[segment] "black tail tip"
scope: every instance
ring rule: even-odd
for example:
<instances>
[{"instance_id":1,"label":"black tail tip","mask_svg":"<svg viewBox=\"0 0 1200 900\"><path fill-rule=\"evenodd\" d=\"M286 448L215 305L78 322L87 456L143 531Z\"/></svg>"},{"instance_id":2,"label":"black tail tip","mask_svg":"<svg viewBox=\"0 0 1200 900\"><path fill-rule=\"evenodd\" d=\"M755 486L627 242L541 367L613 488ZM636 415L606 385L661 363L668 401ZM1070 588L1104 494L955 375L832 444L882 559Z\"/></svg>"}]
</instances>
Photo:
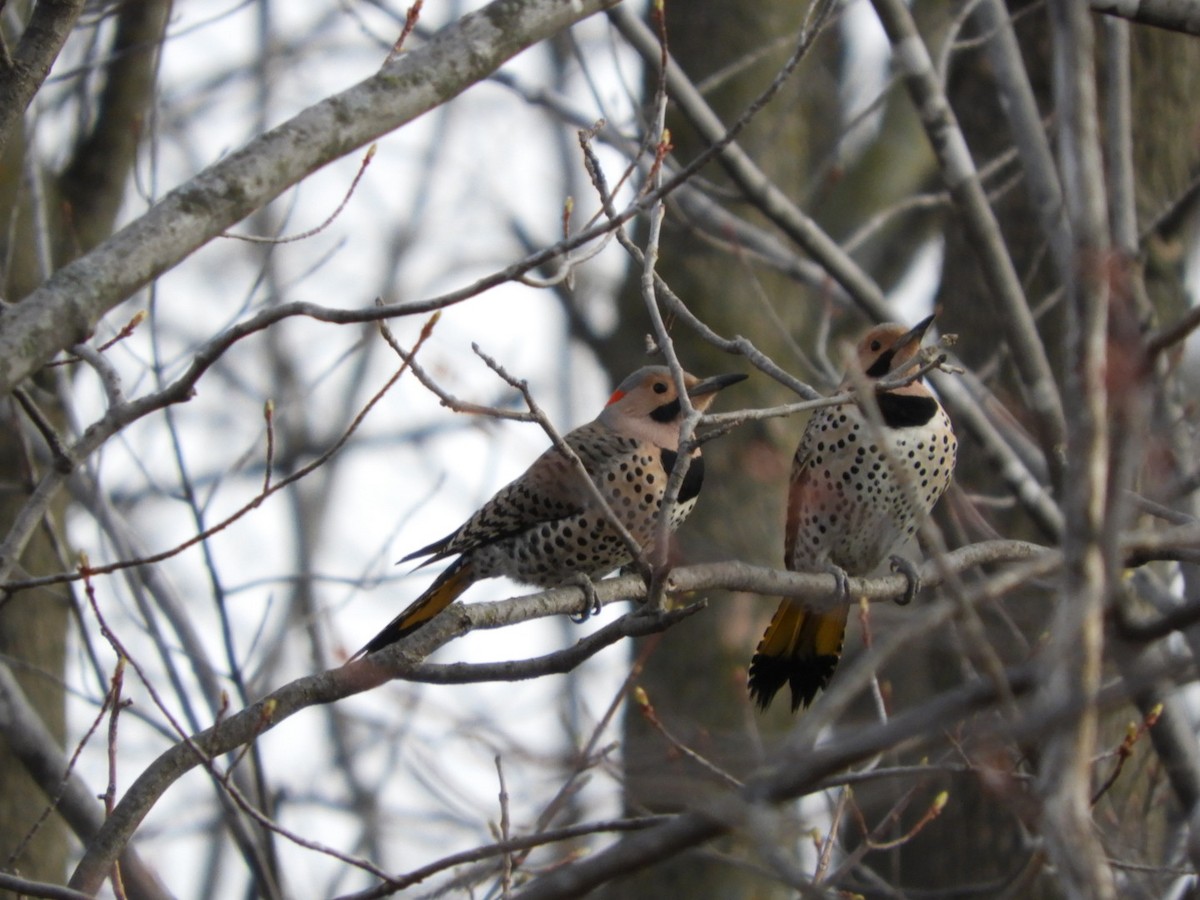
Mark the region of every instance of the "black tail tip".
<instances>
[{"instance_id":1,"label":"black tail tip","mask_svg":"<svg viewBox=\"0 0 1200 900\"><path fill-rule=\"evenodd\" d=\"M762 712L766 710L779 690L786 684L790 687L792 712L809 707L818 693L827 686L838 663L838 657L827 655L798 659L791 657L771 657L756 653L751 660L748 683L750 696Z\"/></svg>"},{"instance_id":2,"label":"black tail tip","mask_svg":"<svg viewBox=\"0 0 1200 900\"><path fill-rule=\"evenodd\" d=\"M377 634L363 647L351 657L350 662L375 653L399 641L417 629L421 623L414 626L401 626L401 619L396 619Z\"/></svg>"}]
</instances>

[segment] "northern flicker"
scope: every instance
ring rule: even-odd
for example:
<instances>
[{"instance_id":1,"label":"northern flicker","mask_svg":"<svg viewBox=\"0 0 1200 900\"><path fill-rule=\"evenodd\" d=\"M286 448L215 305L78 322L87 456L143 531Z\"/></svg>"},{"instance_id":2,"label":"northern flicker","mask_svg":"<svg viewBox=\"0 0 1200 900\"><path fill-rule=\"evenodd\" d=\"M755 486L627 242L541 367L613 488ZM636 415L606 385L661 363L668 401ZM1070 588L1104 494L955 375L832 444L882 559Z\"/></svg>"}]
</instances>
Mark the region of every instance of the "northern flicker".
<instances>
[{"instance_id":1,"label":"northern flicker","mask_svg":"<svg viewBox=\"0 0 1200 900\"><path fill-rule=\"evenodd\" d=\"M503 576L543 588L598 577L632 561L632 554L570 460L556 448L550 447L521 476L502 488L456 531L406 556L402 561L428 557L423 565L452 557L458 557L423 594L368 643L355 657L379 650L420 628L479 580ZM575 452L618 520L644 550L652 546L668 479L678 459L679 431L683 414L675 382L666 366L640 368L620 383L597 418L563 436L566 444ZM668 524L673 531L694 507L703 479L703 461L699 448L694 450ZM684 381L692 407L704 411L718 391L747 377L741 374L720 375L701 380L685 372Z\"/></svg>"},{"instance_id":2,"label":"northern flicker","mask_svg":"<svg viewBox=\"0 0 1200 900\"><path fill-rule=\"evenodd\" d=\"M758 646L749 668L749 694L765 710L778 690L789 684L793 711L812 702L817 692L828 685L841 653L848 614L848 575L866 576L909 539L949 485L955 463L957 442L945 410L921 380L874 395L882 420L882 435L871 425L861 407L855 402L819 409L809 420L793 460L785 535L785 566L792 571L831 571L837 580L842 603L835 611L816 613L797 600L783 599ZM857 346L857 364L862 375L872 384L900 370L919 352L923 336L934 318L930 316L910 330L892 323L872 327ZM894 555L891 565L909 577L908 600L920 586L913 564Z\"/></svg>"}]
</instances>

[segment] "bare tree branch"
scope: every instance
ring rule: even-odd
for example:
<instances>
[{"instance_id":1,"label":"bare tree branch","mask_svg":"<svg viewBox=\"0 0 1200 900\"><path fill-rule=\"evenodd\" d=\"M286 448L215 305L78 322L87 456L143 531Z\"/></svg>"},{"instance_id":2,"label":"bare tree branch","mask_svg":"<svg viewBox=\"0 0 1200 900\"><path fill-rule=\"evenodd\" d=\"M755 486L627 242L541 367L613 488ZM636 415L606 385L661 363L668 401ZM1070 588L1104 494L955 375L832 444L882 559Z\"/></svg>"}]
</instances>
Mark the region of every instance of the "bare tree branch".
<instances>
[{"instance_id":1,"label":"bare tree branch","mask_svg":"<svg viewBox=\"0 0 1200 900\"><path fill-rule=\"evenodd\" d=\"M17 895L52 900L92 900L92 895L73 890L62 886L43 882L37 882L4 872L0 872L0 887L13 892Z\"/></svg>"},{"instance_id":2,"label":"bare tree branch","mask_svg":"<svg viewBox=\"0 0 1200 900\"><path fill-rule=\"evenodd\" d=\"M1099 720L1094 700L1100 688L1104 606L1112 565L1108 550L1115 538L1114 503L1108 496L1110 469L1107 428L1106 349L1110 284L1108 226L1094 68L1094 33L1088 10L1070 0L1050 0L1055 98L1060 114L1059 159L1073 242L1073 263L1066 284L1069 330L1068 386L1074 401L1069 405L1068 465L1063 483L1066 524L1063 541L1064 577L1052 627L1039 701L1043 707L1078 706L1081 714L1061 722L1048 736L1039 765L1047 852L1069 897L1112 898L1116 896L1112 874L1092 827L1090 776Z\"/></svg>"},{"instance_id":3,"label":"bare tree branch","mask_svg":"<svg viewBox=\"0 0 1200 900\"><path fill-rule=\"evenodd\" d=\"M1060 450L1066 444L1062 405L1043 344L1039 340L1035 324L1021 285L956 118L940 86L925 44L906 5L898 0L873 0L873 5L889 36L898 69L904 74L905 81L940 164L942 177L962 214L964 225L996 304L1030 408L1036 417L1043 450L1054 474L1057 470Z\"/></svg>"},{"instance_id":4,"label":"bare tree branch","mask_svg":"<svg viewBox=\"0 0 1200 900\"><path fill-rule=\"evenodd\" d=\"M81 777L71 769L68 761L36 710L29 704L7 665L0 664L0 730L13 753L18 757L49 799L57 801L57 810L85 844L94 838L105 825L104 811L97 798L99 792L84 783ZM151 869L144 863L132 848L121 847L119 857L126 887L131 897L162 900L170 896ZM108 862L101 878L107 877L109 868L118 857L114 855Z\"/></svg>"},{"instance_id":5,"label":"bare tree branch","mask_svg":"<svg viewBox=\"0 0 1200 900\"><path fill-rule=\"evenodd\" d=\"M355 150L454 97L520 51L615 2L611 0L587 0L567 5L549 0L495 0L492 4L463 18L433 37L427 45L403 54L362 83L313 106L231 154L170 193L152 209L86 255L63 267L19 304L3 309L4 328L0 330L0 396L6 393L60 350L85 339L101 316L157 276L321 166Z\"/></svg>"},{"instance_id":6,"label":"bare tree branch","mask_svg":"<svg viewBox=\"0 0 1200 900\"><path fill-rule=\"evenodd\" d=\"M857 729L826 745L795 751L748 783L745 788L700 804L671 821L626 839L590 857L542 876L517 895L520 900L548 900L580 896L619 874L626 875L642 867L660 861L744 825L757 805L791 799L812 789L815 784L855 762L865 760L884 749L904 746L917 751L929 744L943 728L949 728L996 698L990 682L980 681L945 694L883 724ZM1023 692L1029 688L1028 676L1014 679Z\"/></svg>"},{"instance_id":7,"label":"bare tree branch","mask_svg":"<svg viewBox=\"0 0 1200 900\"><path fill-rule=\"evenodd\" d=\"M1128 19L1134 22L1200 36L1200 9L1189 0L1088 0L1093 11L1104 14Z\"/></svg>"},{"instance_id":8,"label":"bare tree branch","mask_svg":"<svg viewBox=\"0 0 1200 900\"><path fill-rule=\"evenodd\" d=\"M879 321L888 319L887 305L879 287L819 226L774 185L766 175L737 144L731 142L720 151L718 159L746 196L790 238L821 263L855 301ZM726 139L726 129L704 98L673 60L668 63L667 76L668 93L684 112L693 126L711 144L717 145ZM618 6L609 13L609 17L625 37L649 64L656 65L659 53L659 43L646 25L624 6ZM812 35L802 35L804 41L812 40Z\"/></svg>"},{"instance_id":9,"label":"bare tree branch","mask_svg":"<svg viewBox=\"0 0 1200 900\"><path fill-rule=\"evenodd\" d=\"M4 149L26 110L43 83L85 4L85 0L48 0L34 5L27 25L9 65L4 67L3 75L0 79L0 152Z\"/></svg>"},{"instance_id":10,"label":"bare tree branch","mask_svg":"<svg viewBox=\"0 0 1200 900\"><path fill-rule=\"evenodd\" d=\"M454 637L475 628L493 628L541 616L575 612L584 598L580 588L560 588L506 601L453 606L426 627L370 658L289 683L248 707L167 750L133 784L118 805L103 832L87 850L71 881L73 887L91 891L106 875L113 855L128 841L141 820L167 788L196 765L211 766L214 758L254 739L297 712L314 705L328 703L375 687L392 678L439 683L521 679L566 671L620 638L666 629L697 610L694 606L656 616L630 614L566 649L527 661L437 666L416 662ZM815 597L829 594L829 578L729 564L674 568L668 581L669 589L694 591L734 584L751 585L772 597L789 590ZM1052 564L1054 555L1021 542L998 542L975 551L949 555L948 570L1007 559L1043 559ZM645 583L635 575L600 581L594 586L599 600L605 603L645 597ZM903 594L904 579L891 576L881 579L852 581L852 589L880 597ZM940 569L930 568L931 582L936 581Z\"/></svg>"},{"instance_id":11,"label":"bare tree branch","mask_svg":"<svg viewBox=\"0 0 1200 900\"><path fill-rule=\"evenodd\" d=\"M996 74L998 90L1002 98L1001 106L1009 119L1011 133L1022 163L1022 177L1038 216L1038 223L1050 247L1050 256L1060 280L1065 280L1071 268L1071 246L1062 193L1052 151L1013 29L1010 13L1002 0L982 0L976 7L976 15L988 35L987 43L988 57Z\"/></svg>"}]
</instances>

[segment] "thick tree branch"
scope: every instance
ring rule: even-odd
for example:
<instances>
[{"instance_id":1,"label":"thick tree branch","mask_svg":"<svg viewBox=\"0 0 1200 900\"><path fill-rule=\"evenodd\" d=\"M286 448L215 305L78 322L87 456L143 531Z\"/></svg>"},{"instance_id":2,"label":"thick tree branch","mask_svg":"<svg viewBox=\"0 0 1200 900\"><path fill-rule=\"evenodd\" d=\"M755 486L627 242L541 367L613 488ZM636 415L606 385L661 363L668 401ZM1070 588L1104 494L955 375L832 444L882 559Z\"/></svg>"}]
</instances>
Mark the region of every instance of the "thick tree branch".
<instances>
[{"instance_id":1,"label":"thick tree branch","mask_svg":"<svg viewBox=\"0 0 1200 900\"><path fill-rule=\"evenodd\" d=\"M671 821L624 840L588 858L546 874L516 895L521 900L553 900L578 897L614 878L660 862L683 851L746 824L755 805L795 798L813 790L817 784L857 761L864 760L883 750L903 746L916 752L941 738L942 732L997 698L992 683L985 679L944 694L881 725L865 727L839 734L837 739L817 747L791 751L740 790L702 804ZM1022 693L1029 688L1028 673L1009 679Z\"/></svg>"},{"instance_id":2,"label":"thick tree branch","mask_svg":"<svg viewBox=\"0 0 1200 900\"><path fill-rule=\"evenodd\" d=\"M359 148L453 98L519 52L617 1L587 0L569 4L550 0L496 0L435 34L428 44L404 54L358 85L318 103L236 151L167 195L145 214L86 255L65 266L19 304L4 309L0 340L0 396L5 394L62 349L82 341L106 312L262 205L319 168Z\"/></svg>"},{"instance_id":3,"label":"thick tree branch","mask_svg":"<svg viewBox=\"0 0 1200 900\"><path fill-rule=\"evenodd\" d=\"M88 250L110 234L125 195L125 189L155 90L159 53L169 18L171 3L167 0L125 0L116 7L117 25L109 57L105 62L105 82L92 130L75 150L72 160L58 180L63 199L69 207L69 233L59 234L59 240L73 250Z\"/></svg>"},{"instance_id":4,"label":"thick tree branch","mask_svg":"<svg viewBox=\"0 0 1200 900\"><path fill-rule=\"evenodd\" d=\"M1103 639L1103 617L1118 522L1108 495L1110 468L1106 378L1110 272L1107 207L1095 83L1093 27L1088 10L1073 0L1051 0L1049 5L1053 45L1055 105L1060 114L1059 162L1073 245L1072 263L1066 284L1068 323L1068 391L1073 400L1068 409L1067 466L1063 486L1065 518L1063 575L1037 699L1042 708L1079 707L1080 714L1060 722L1047 735L1039 768L1039 789L1044 799L1042 833L1067 897L1115 898L1114 879L1091 821L1091 766L1096 747Z\"/></svg>"},{"instance_id":5,"label":"thick tree branch","mask_svg":"<svg viewBox=\"0 0 1200 900\"><path fill-rule=\"evenodd\" d=\"M457 604L413 635L372 657L287 684L256 703L168 749L134 782L95 841L89 846L70 883L76 889L93 890L105 879L114 855L127 843L143 818L172 783L198 765L213 766L212 759L253 740L301 710L363 692L392 679L442 683L465 683L489 680L516 680L567 671L620 638L664 630L696 610L695 606L654 616L635 612L582 639L570 648L526 661L438 666L418 662L451 639L476 628L494 628L547 615L576 612L584 593L574 586L492 603ZM780 593L818 598L832 589L832 579L733 564L715 564L673 569L667 588L694 591L736 585L774 597ZM947 555L946 568L928 567L929 582L935 584L941 573L1007 560L1040 560L1036 574L1055 564L1056 553L1022 542L994 542ZM604 604L645 597L645 583L637 576L624 576L595 583L596 596ZM852 589L879 598L903 594L905 580L891 576L880 579L854 579Z\"/></svg>"},{"instance_id":6,"label":"thick tree branch","mask_svg":"<svg viewBox=\"0 0 1200 900\"><path fill-rule=\"evenodd\" d=\"M0 153L4 150L9 140L44 81L85 4L85 0L39 0L34 7L12 60L12 65L0 73Z\"/></svg>"},{"instance_id":7,"label":"thick tree branch","mask_svg":"<svg viewBox=\"0 0 1200 900\"><path fill-rule=\"evenodd\" d=\"M36 898L45 898L45 900L92 900L92 895L87 894L54 884L33 881L0 871L0 889L13 892L13 896Z\"/></svg>"},{"instance_id":8,"label":"thick tree branch","mask_svg":"<svg viewBox=\"0 0 1200 900\"><path fill-rule=\"evenodd\" d=\"M896 68L902 75L939 162L942 178L961 213L964 226L988 286L1025 391L1027 403L1037 419L1042 446L1053 474L1059 469L1060 454L1066 441L1062 406L1045 348L1038 337L1036 326L1014 266L956 118L943 91L925 45L907 5L900 0L872 0L892 46Z\"/></svg>"},{"instance_id":9,"label":"thick tree branch","mask_svg":"<svg viewBox=\"0 0 1200 900\"><path fill-rule=\"evenodd\" d=\"M976 6L976 14L982 27L988 35L987 50L1011 133L1022 164L1022 177L1043 234L1049 243L1051 259L1061 282L1067 279L1071 266L1070 232L1066 218L1062 194L1053 154L1013 27L1010 13L1003 0L983 0Z\"/></svg>"},{"instance_id":10,"label":"thick tree branch","mask_svg":"<svg viewBox=\"0 0 1200 900\"><path fill-rule=\"evenodd\" d=\"M667 591L674 593L719 589L749 592L771 597L778 596L802 598L808 606L819 612L833 609L838 602L836 593L837 583L832 575L785 571L734 561L693 565L674 569L667 578ZM974 544L946 554L941 561L929 560L920 568L922 584L925 588L940 586L948 573L960 573L985 564L1034 560L1039 563L1034 571L1042 575L1059 565L1058 552L1041 546L1021 541L998 540ZM903 596L908 584L905 576L898 574L874 578L849 578L849 595L875 601L890 600Z\"/></svg>"},{"instance_id":11,"label":"thick tree branch","mask_svg":"<svg viewBox=\"0 0 1200 900\"><path fill-rule=\"evenodd\" d=\"M1194 35L1200 35L1200 5L1191 0L1090 0L1091 9L1096 12L1127 19L1136 23L1149 25Z\"/></svg>"}]
</instances>

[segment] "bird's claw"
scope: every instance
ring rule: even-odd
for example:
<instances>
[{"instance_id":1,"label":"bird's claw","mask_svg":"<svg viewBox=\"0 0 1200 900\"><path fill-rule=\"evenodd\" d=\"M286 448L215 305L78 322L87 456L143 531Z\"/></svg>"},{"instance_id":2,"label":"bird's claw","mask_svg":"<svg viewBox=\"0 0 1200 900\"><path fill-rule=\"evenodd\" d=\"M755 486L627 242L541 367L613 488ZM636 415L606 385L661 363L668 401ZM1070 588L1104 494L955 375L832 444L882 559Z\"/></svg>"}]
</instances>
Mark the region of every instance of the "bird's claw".
<instances>
[{"instance_id":1,"label":"bird's claw","mask_svg":"<svg viewBox=\"0 0 1200 900\"><path fill-rule=\"evenodd\" d=\"M564 582L564 586L572 586L577 587L583 592L585 601L582 612L577 616L571 614L570 619L576 624L581 624L587 621L591 616L600 612L602 608L602 603L591 579L580 572Z\"/></svg>"},{"instance_id":2,"label":"bird's claw","mask_svg":"<svg viewBox=\"0 0 1200 900\"><path fill-rule=\"evenodd\" d=\"M904 575L907 581L907 585L904 594L900 597L896 598L895 603L900 606L909 605L921 588L921 576L915 564L911 561L899 555L894 555L890 557L891 571Z\"/></svg>"},{"instance_id":3,"label":"bird's claw","mask_svg":"<svg viewBox=\"0 0 1200 900\"><path fill-rule=\"evenodd\" d=\"M826 568L827 573L832 575L835 581L835 595L840 602L848 604L850 601L850 594L849 575L843 568L832 563L827 563Z\"/></svg>"}]
</instances>

